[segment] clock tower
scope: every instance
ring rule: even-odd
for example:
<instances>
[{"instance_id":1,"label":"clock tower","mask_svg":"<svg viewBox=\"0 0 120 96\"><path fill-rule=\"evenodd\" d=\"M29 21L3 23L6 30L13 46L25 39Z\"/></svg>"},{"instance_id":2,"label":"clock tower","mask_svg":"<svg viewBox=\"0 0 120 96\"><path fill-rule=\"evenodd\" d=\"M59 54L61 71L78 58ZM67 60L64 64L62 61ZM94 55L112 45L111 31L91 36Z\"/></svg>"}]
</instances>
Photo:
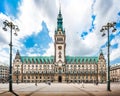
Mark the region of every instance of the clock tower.
<instances>
[{"instance_id":1,"label":"clock tower","mask_svg":"<svg viewBox=\"0 0 120 96\"><path fill-rule=\"evenodd\" d=\"M57 27L55 31L55 37L54 35L55 43L54 42L55 49L55 64L59 66L61 66L65 64L65 51L66 45L65 41L66 37L65 34L65 30L63 28L63 20L60 8L59 10L59 13L57 19Z\"/></svg>"}]
</instances>

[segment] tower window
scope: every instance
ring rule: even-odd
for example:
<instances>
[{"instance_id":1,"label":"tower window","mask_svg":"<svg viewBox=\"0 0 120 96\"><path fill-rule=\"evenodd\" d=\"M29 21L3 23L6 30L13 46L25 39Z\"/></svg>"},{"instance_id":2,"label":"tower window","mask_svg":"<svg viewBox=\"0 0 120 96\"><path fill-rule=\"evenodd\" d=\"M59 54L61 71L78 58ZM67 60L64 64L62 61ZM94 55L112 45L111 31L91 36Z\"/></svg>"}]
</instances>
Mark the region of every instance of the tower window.
<instances>
[{"instance_id":1,"label":"tower window","mask_svg":"<svg viewBox=\"0 0 120 96\"><path fill-rule=\"evenodd\" d=\"M58 49L61 50L62 48L62 46L58 46Z\"/></svg>"},{"instance_id":2,"label":"tower window","mask_svg":"<svg viewBox=\"0 0 120 96\"><path fill-rule=\"evenodd\" d=\"M61 58L61 55L59 55L59 58Z\"/></svg>"},{"instance_id":3,"label":"tower window","mask_svg":"<svg viewBox=\"0 0 120 96\"><path fill-rule=\"evenodd\" d=\"M16 62L19 62L19 60L16 60Z\"/></svg>"},{"instance_id":4,"label":"tower window","mask_svg":"<svg viewBox=\"0 0 120 96\"><path fill-rule=\"evenodd\" d=\"M61 52L59 52L59 58L61 58Z\"/></svg>"},{"instance_id":5,"label":"tower window","mask_svg":"<svg viewBox=\"0 0 120 96\"><path fill-rule=\"evenodd\" d=\"M57 38L57 41L63 41L63 38Z\"/></svg>"},{"instance_id":6,"label":"tower window","mask_svg":"<svg viewBox=\"0 0 120 96\"><path fill-rule=\"evenodd\" d=\"M61 31L59 31L60 36L61 35Z\"/></svg>"}]
</instances>

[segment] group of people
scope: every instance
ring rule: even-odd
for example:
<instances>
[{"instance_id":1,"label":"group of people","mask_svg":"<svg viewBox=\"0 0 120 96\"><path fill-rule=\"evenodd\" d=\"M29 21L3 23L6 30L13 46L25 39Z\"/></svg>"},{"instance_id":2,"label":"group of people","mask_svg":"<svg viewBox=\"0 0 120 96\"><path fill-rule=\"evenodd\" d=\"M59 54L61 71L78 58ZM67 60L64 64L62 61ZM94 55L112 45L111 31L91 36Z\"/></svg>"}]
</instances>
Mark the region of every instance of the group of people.
<instances>
[{"instance_id":1,"label":"group of people","mask_svg":"<svg viewBox=\"0 0 120 96\"><path fill-rule=\"evenodd\" d=\"M84 82L82 81L81 87L84 88ZM51 82L49 81L47 81L46 84L51 85ZM95 82L96 85L98 85L98 82ZM37 86L37 83L34 84Z\"/></svg>"},{"instance_id":2,"label":"group of people","mask_svg":"<svg viewBox=\"0 0 120 96\"><path fill-rule=\"evenodd\" d=\"M46 84L51 85L51 82L49 81L47 81ZM37 86L37 82L35 82L35 86Z\"/></svg>"},{"instance_id":3,"label":"group of people","mask_svg":"<svg viewBox=\"0 0 120 96\"><path fill-rule=\"evenodd\" d=\"M46 83L49 85L51 85L51 82L49 81Z\"/></svg>"},{"instance_id":4,"label":"group of people","mask_svg":"<svg viewBox=\"0 0 120 96\"><path fill-rule=\"evenodd\" d=\"M82 88L84 88L84 83L82 81Z\"/></svg>"}]
</instances>

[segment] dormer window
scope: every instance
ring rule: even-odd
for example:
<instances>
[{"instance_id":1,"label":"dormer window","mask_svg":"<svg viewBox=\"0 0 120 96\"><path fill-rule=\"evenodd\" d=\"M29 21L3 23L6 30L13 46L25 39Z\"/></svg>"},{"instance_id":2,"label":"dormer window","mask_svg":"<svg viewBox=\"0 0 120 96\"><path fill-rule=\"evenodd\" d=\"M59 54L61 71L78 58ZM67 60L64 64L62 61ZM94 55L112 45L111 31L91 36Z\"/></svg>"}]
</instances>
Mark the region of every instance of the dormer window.
<instances>
[{"instance_id":1,"label":"dormer window","mask_svg":"<svg viewBox=\"0 0 120 96\"><path fill-rule=\"evenodd\" d=\"M19 62L19 60L16 60L16 62Z\"/></svg>"}]
</instances>

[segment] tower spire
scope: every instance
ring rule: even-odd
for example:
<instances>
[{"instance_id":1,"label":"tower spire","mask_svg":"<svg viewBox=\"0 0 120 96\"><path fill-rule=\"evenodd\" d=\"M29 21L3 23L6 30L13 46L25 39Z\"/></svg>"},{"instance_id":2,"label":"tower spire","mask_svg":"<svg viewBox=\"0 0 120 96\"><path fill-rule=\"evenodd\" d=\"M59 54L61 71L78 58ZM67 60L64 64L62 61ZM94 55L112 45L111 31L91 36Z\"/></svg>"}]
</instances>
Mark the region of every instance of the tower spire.
<instances>
[{"instance_id":1,"label":"tower spire","mask_svg":"<svg viewBox=\"0 0 120 96\"><path fill-rule=\"evenodd\" d=\"M18 49L16 53L15 59L20 59L20 54Z\"/></svg>"},{"instance_id":2,"label":"tower spire","mask_svg":"<svg viewBox=\"0 0 120 96\"><path fill-rule=\"evenodd\" d=\"M103 52L101 48L100 50L100 54L103 55Z\"/></svg>"},{"instance_id":3,"label":"tower spire","mask_svg":"<svg viewBox=\"0 0 120 96\"><path fill-rule=\"evenodd\" d=\"M59 1L59 11L57 19L57 30L54 32L57 33L60 29L63 33L63 21L61 20L63 20L61 12L61 5L60 0Z\"/></svg>"}]
</instances>

